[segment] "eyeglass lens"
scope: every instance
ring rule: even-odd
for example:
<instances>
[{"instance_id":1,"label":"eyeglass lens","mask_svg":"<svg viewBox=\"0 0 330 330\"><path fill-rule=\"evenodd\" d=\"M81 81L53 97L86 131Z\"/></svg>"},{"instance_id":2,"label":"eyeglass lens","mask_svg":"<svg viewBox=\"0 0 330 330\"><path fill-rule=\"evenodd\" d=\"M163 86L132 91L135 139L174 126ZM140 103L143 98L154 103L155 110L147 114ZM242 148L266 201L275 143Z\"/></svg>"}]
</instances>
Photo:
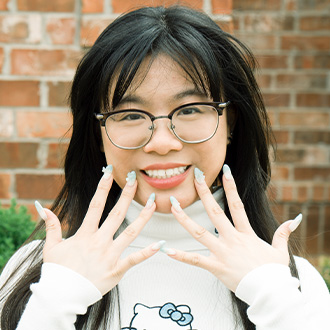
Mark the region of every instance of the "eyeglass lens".
<instances>
[{"instance_id":1,"label":"eyeglass lens","mask_svg":"<svg viewBox=\"0 0 330 330\"><path fill-rule=\"evenodd\" d=\"M171 128L178 138L186 142L197 143L207 139L213 135L218 125L219 116L217 111L213 106L207 105L190 105L190 106L179 108L173 115ZM131 111L132 112L115 113L108 117L106 121L106 131L112 143L119 147L126 148L136 148L144 146L150 139L155 128L151 119L148 115L135 111Z\"/></svg>"}]
</instances>

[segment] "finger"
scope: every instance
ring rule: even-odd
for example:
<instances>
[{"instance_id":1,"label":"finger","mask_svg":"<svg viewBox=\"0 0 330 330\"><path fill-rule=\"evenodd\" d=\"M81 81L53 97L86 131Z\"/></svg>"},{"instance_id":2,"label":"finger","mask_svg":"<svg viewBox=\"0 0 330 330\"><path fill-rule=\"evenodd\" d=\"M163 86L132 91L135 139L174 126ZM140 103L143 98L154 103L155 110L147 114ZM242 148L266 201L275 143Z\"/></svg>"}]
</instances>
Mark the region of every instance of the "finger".
<instances>
[{"instance_id":1,"label":"finger","mask_svg":"<svg viewBox=\"0 0 330 330\"><path fill-rule=\"evenodd\" d=\"M150 219L156 208L154 200L151 205L147 203L141 212L136 220L132 223L114 240L113 245L114 251L118 251L119 255L121 255L123 251L127 248L129 244L133 242Z\"/></svg>"},{"instance_id":2,"label":"finger","mask_svg":"<svg viewBox=\"0 0 330 330\"><path fill-rule=\"evenodd\" d=\"M45 247L46 249L51 248L62 241L62 234L61 225L59 220L55 214L51 211L42 207L41 204L37 201L35 201L35 206L41 218L45 221L46 231L46 236Z\"/></svg>"},{"instance_id":3,"label":"finger","mask_svg":"<svg viewBox=\"0 0 330 330\"><path fill-rule=\"evenodd\" d=\"M98 229L98 225L108 196L108 194L112 185L113 180L112 171L112 165L108 165L107 167L103 169L104 174L99 182L95 193L89 205L89 207L85 217L81 226L77 233L80 232L94 232Z\"/></svg>"},{"instance_id":4,"label":"finger","mask_svg":"<svg viewBox=\"0 0 330 330\"><path fill-rule=\"evenodd\" d=\"M194 169L195 179L195 186L198 194L211 220L220 234L229 233L233 231L234 229L232 225L225 214L223 210L218 203L214 198L210 190L205 181L205 178L202 171L197 168Z\"/></svg>"},{"instance_id":5,"label":"finger","mask_svg":"<svg viewBox=\"0 0 330 330\"><path fill-rule=\"evenodd\" d=\"M119 199L116 204L110 212L102 225L100 229L100 233L106 233L106 237L112 238L113 235L117 230L123 221L126 215L128 209L134 197L137 187L136 177L136 173L133 171L128 173L127 178L127 182L123 190Z\"/></svg>"},{"instance_id":6,"label":"finger","mask_svg":"<svg viewBox=\"0 0 330 330\"><path fill-rule=\"evenodd\" d=\"M245 232L254 232L249 222L249 220L245 211L244 205L238 193L236 185L230 169L228 165L223 165L223 184L228 203L229 208L235 227L238 231Z\"/></svg>"},{"instance_id":7,"label":"finger","mask_svg":"<svg viewBox=\"0 0 330 330\"><path fill-rule=\"evenodd\" d=\"M137 252L131 254L124 259L119 262L119 268L122 274L126 272L131 268L136 265L146 260L156 254L165 243L165 241L160 241L157 243L155 243Z\"/></svg>"},{"instance_id":8,"label":"finger","mask_svg":"<svg viewBox=\"0 0 330 330\"><path fill-rule=\"evenodd\" d=\"M176 197L171 196L170 200L172 204L171 210L173 214L180 224L198 241L205 246L211 251L213 251L217 249L219 241L215 236L206 230L206 229L195 222L185 214L185 213L181 208L179 202L174 198Z\"/></svg>"},{"instance_id":9,"label":"finger","mask_svg":"<svg viewBox=\"0 0 330 330\"><path fill-rule=\"evenodd\" d=\"M302 220L302 214L300 214L293 220L289 220L283 223L276 231L273 238L272 245L275 248L282 251L288 252L288 242L290 234L298 227Z\"/></svg>"},{"instance_id":10,"label":"finger","mask_svg":"<svg viewBox=\"0 0 330 330\"><path fill-rule=\"evenodd\" d=\"M213 261L208 257L201 255L197 253L194 253L178 250L170 248L162 248L161 251L165 253L170 257L174 259L184 263L202 268L211 272L214 273L215 271L214 261Z\"/></svg>"}]
</instances>

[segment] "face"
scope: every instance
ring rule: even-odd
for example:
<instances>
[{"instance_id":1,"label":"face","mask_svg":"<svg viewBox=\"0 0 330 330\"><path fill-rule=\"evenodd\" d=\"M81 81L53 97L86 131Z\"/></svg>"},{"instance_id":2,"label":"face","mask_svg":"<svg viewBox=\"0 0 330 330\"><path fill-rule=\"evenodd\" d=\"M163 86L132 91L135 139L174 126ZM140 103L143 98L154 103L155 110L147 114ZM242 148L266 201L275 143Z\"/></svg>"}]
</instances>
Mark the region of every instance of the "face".
<instances>
[{"instance_id":1,"label":"face","mask_svg":"<svg viewBox=\"0 0 330 330\"><path fill-rule=\"evenodd\" d=\"M106 156L107 163L113 165L113 171L114 179L122 189L126 183L127 173L134 170L136 174L138 186L134 199L143 206L152 192L156 193L156 211L164 213L170 213L171 204L169 197L173 195L180 203L183 209L198 199L194 184L194 168L198 168L204 172L206 182L210 188L218 175L223 165L226 154L228 131L226 108L219 118L219 126L214 136L206 142L195 144L187 144L179 140L168 127L169 118L155 120L155 129L152 137L148 144L138 150L123 150L113 145L108 138L104 127L101 127L104 152ZM149 62L143 63L121 102L114 110L131 109L138 109L148 111L155 116L166 115L175 108L182 105L195 102L209 102L213 100L197 91L193 83L179 65L170 58L164 55L159 55L148 69ZM157 170L171 170L178 174L170 177L162 179L153 177Z\"/></svg>"}]
</instances>

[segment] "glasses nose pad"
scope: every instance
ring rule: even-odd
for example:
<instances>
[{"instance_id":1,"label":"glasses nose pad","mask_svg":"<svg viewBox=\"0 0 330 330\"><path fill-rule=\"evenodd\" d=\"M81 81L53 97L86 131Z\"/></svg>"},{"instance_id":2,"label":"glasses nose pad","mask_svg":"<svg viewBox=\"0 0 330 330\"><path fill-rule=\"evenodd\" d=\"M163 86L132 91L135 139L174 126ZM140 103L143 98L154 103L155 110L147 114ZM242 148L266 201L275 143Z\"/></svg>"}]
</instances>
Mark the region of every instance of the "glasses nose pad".
<instances>
[{"instance_id":1,"label":"glasses nose pad","mask_svg":"<svg viewBox=\"0 0 330 330\"><path fill-rule=\"evenodd\" d=\"M171 123L167 123L169 124L167 125L169 129L173 132L174 132L175 126L175 124L174 126L172 122L169 122Z\"/></svg>"}]
</instances>

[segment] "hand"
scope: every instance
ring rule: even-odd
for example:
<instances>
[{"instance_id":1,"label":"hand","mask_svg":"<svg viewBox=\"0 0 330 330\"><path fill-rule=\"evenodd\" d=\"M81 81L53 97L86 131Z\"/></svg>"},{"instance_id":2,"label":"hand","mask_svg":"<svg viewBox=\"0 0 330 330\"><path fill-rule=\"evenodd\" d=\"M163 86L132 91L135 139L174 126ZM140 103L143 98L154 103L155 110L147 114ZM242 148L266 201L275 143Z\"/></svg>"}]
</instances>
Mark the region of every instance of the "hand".
<instances>
[{"instance_id":1,"label":"hand","mask_svg":"<svg viewBox=\"0 0 330 330\"><path fill-rule=\"evenodd\" d=\"M208 248L211 253L209 257L203 256L197 253L192 253L171 249L163 249L170 257L185 263L201 267L211 272L231 290L235 292L239 283L246 274L259 266L269 263L277 263L285 265L289 265L289 256L287 243L290 233L297 227L301 220L301 216L295 220L288 221L282 224L277 230L274 235L272 245L268 244L256 235L250 224L242 202L238 194L235 183L230 171L229 167L225 165L223 171L227 170L223 177L223 186L227 197L229 208L234 223L234 227L213 197L205 181L201 171L196 169L199 174L195 180L195 187L211 220L219 232L219 238L213 235L204 228L197 224L188 217L180 207L178 202L172 197L172 212L175 217L188 232L197 240Z\"/></svg>"},{"instance_id":2,"label":"hand","mask_svg":"<svg viewBox=\"0 0 330 330\"><path fill-rule=\"evenodd\" d=\"M138 218L131 224L115 239L113 239L115 233L121 224L124 218L136 191L137 185L135 178L135 173L131 172L131 178L123 189L121 196L116 204L100 228L99 223L113 180L110 170L101 178L96 191L91 201L87 212L81 226L73 236L65 240L62 239L62 235L61 226L59 220L54 213L47 209L39 208L39 212L46 224L46 239L43 254L43 258L44 262L55 263L67 267L80 274L92 282L103 295L110 291L120 280L127 270L155 254L159 250L160 244L157 243L132 254L123 259L119 259L122 253L137 236L151 217L155 209L154 198L149 198L147 205L141 212Z\"/></svg>"}]
</instances>

